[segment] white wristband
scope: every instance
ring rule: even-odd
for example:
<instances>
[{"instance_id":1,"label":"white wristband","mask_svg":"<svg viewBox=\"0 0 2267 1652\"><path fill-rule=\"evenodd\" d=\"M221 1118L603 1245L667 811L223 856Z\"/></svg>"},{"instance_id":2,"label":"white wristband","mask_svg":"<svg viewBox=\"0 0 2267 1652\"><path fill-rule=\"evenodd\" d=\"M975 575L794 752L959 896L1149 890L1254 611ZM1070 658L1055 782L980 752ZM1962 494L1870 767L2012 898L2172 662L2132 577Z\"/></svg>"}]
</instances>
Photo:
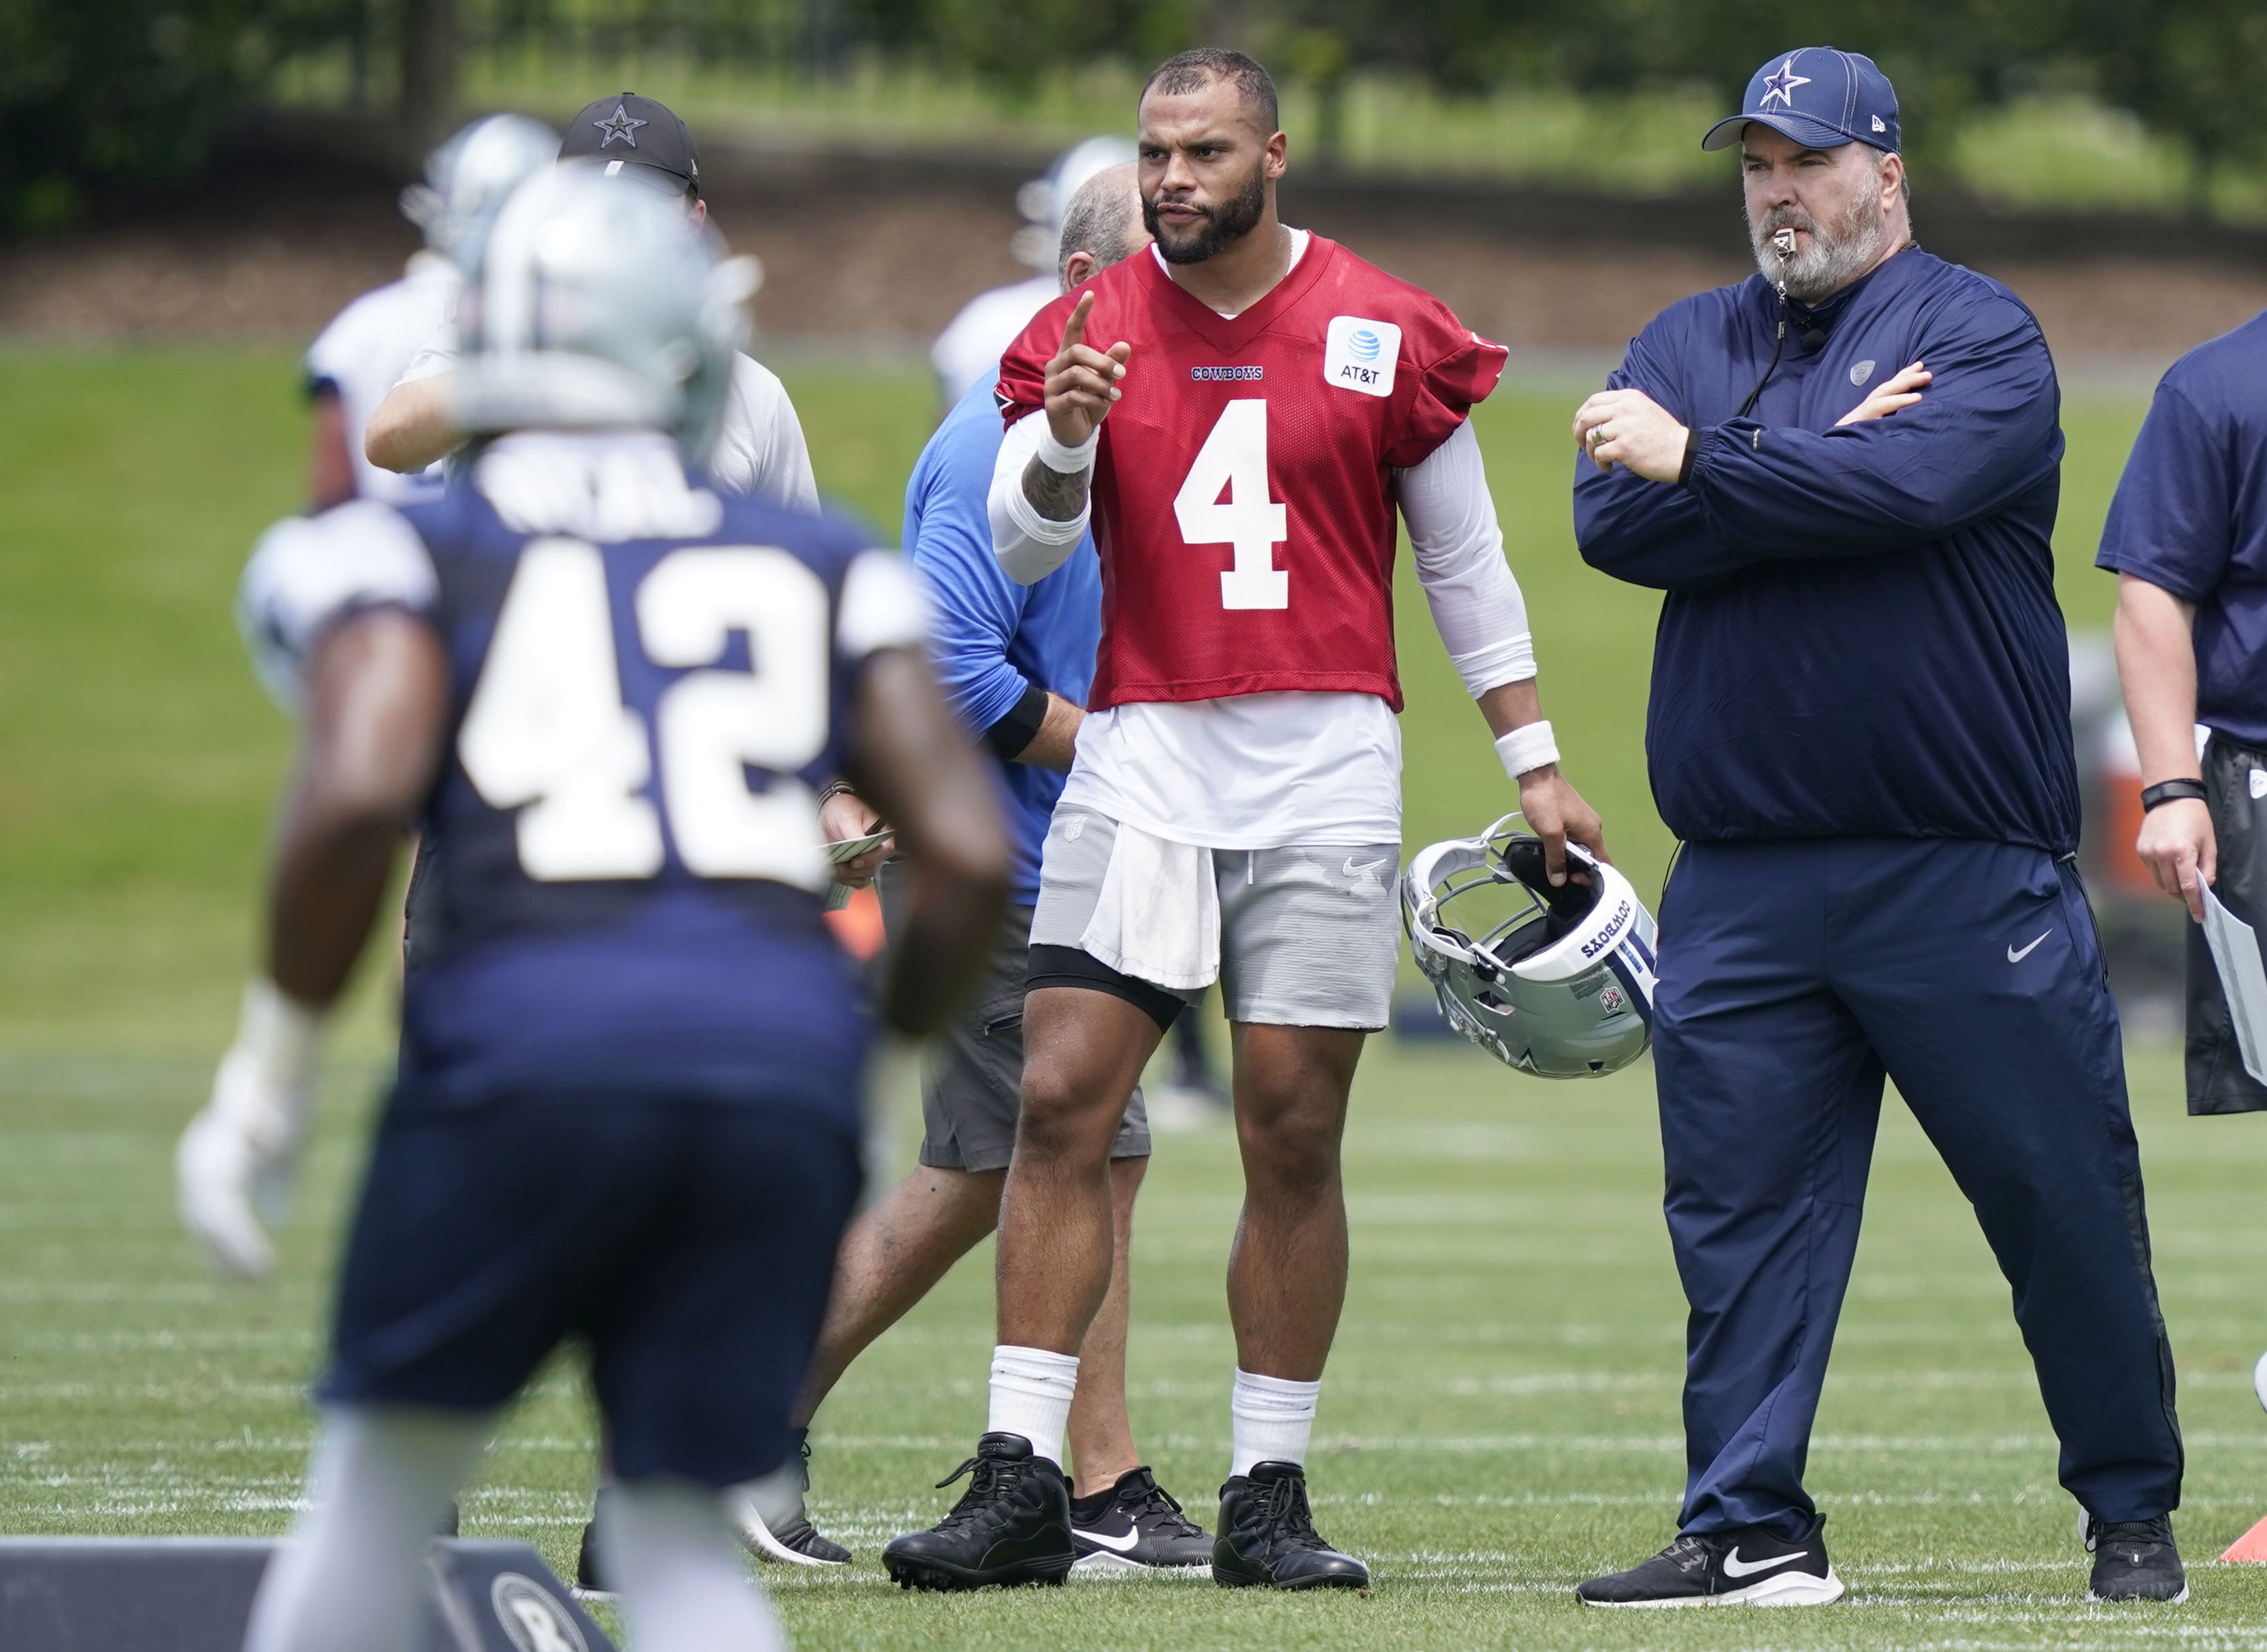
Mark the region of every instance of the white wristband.
<instances>
[{"instance_id":1,"label":"white wristband","mask_svg":"<svg viewBox=\"0 0 2267 1652\"><path fill-rule=\"evenodd\" d=\"M266 1085L276 1094L304 1094L312 1080L323 1036L324 1012L289 997L270 980L259 976L246 984L236 1048L253 1059Z\"/></svg>"},{"instance_id":2,"label":"white wristband","mask_svg":"<svg viewBox=\"0 0 2267 1652\"><path fill-rule=\"evenodd\" d=\"M1524 773L1558 762L1559 756L1550 722L1545 719L1515 729L1498 738L1494 744L1508 774L1515 781Z\"/></svg>"},{"instance_id":3,"label":"white wristband","mask_svg":"<svg viewBox=\"0 0 2267 1652\"><path fill-rule=\"evenodd\" d=\"M1053 436L1051 428L1043 422L1040 426L1036 457L1050 469L1065 475L1077 475L1092 468L1100 433L1099 424L1090 432L1086 441L1075 448L1065 446Z\"/></svg>"}]
</instances>

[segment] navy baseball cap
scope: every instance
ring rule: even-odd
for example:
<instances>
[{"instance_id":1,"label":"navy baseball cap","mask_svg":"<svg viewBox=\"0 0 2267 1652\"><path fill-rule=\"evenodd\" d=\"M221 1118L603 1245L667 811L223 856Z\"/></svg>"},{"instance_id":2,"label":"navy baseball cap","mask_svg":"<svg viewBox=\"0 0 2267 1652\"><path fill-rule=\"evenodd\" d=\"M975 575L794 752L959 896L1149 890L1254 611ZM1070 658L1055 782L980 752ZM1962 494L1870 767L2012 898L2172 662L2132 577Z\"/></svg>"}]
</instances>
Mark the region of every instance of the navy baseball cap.
<instances>
[{"instance_id":1,"label":"navy baseball cap","mask_svg":"<svg viewBox=\"0 0 2267 1652\"><path fill-rule=\"evenodd\" d=\"M1825 47L1802 48L1774 57L1754 74L1748 85L1741 113L1716 122L1703 139L1703 150L1715 150L1735 145L1748 122L1761 122L1808 149L1828 149L1859 141L1891 153L1900 149L1897 103L1890 82L1868 57Z\"/></svg>"},{"instance_id":2,"label":"navy baseball cap","mask_svg":"<svg viewBox=\"0 0 2267 1652\"><path fill-rule=\"evenodd\" d=\"M636 179L662 185L674 194L700 193L701 185L697 148L686 123L659 101L627 91L591 102L569 122L558 152L561 159L591 158L623 164L617 171Z\"/></svg>"}]
</instances>

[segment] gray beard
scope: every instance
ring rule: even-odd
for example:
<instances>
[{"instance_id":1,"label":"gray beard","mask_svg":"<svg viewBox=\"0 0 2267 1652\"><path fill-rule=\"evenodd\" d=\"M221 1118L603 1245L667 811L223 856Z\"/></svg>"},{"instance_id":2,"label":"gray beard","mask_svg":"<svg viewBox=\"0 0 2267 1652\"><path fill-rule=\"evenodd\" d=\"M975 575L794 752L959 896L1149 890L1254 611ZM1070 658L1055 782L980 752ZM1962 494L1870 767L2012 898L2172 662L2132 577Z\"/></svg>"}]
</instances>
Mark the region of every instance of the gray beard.
<instances>
[{"instance_id":1,"label":"gray beard","mask_svg":"<svg viewBox=\"0 0 2267 1652\"><path fill-rule=\"evenodd\" d=\"M1775 212L1767 216L1762 224L1749 224L1750 242L1758 269L1767 281L1782 288L1789 299L1813 304L1832 295L1873 267L1886 250L1889 225L1875 198L1870 194L1853 202L1850 210L1830 230L1800 213ZM1781 227L1810 230L1810 244L1791 259L1782 259L1772 244L1771 236Z\"/></svg>"}]
</instances>

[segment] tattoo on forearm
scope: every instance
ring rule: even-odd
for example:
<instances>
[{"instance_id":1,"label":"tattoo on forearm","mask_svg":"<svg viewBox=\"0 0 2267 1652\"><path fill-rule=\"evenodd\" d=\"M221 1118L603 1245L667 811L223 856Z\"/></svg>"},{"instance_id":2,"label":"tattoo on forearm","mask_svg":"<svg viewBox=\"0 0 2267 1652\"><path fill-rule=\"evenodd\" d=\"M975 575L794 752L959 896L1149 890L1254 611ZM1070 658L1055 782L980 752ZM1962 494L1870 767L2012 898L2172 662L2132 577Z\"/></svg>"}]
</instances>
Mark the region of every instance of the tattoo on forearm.
<instances>
[{"instance_id":1,"label":"tattoo on forearm","mask_svg":"<svg viewBox=\"0 0 2267 1652\"><path fill-rule=\"evenodd\" d=\"M1022 480L1023 494L1040 516L1051 521L1067 522L1075 519L1086 507L1091 471L1084 471L1073 474L1061 473L1035 457L1028 464Z\"/></svg>"}]
</instances>

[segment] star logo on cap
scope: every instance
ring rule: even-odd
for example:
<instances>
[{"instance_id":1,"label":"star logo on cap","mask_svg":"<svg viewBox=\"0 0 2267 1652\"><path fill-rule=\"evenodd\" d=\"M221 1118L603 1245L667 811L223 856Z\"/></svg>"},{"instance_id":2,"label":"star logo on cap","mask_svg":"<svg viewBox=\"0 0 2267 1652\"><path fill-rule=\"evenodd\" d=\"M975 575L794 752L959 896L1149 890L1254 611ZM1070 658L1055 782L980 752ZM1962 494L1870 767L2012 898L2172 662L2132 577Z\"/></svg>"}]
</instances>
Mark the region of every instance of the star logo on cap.
<instances>
[{"instance_id":1,"label":"star logo on cap","mask_svg":"<svg viewBox=\"0 0 2267 1652\"><path fill-rule=\"evenodd\" d=\"M1759 102L1759 110L1770 110L1775 101L1788 111L1793 111L1792 91L1794 87L1812 83L1810 78L1794 74L1790 57L1784 62L1780 69L1766 78L1764 92Z\"/></svg>"},{"instance_id":2,"label":"star logo on cap","mask_svg":"<svg viewBox=\"0 0 2267 1652\"><path fill-rule=\"evenodd\" d=\"M593 126L605 134L600 146L602 150L619 137L633 149L638 147L633 132L649 123L646 120L627 116L626 106L620 104L612 117L592 121Z\"/></svg>"}]
</instances>

